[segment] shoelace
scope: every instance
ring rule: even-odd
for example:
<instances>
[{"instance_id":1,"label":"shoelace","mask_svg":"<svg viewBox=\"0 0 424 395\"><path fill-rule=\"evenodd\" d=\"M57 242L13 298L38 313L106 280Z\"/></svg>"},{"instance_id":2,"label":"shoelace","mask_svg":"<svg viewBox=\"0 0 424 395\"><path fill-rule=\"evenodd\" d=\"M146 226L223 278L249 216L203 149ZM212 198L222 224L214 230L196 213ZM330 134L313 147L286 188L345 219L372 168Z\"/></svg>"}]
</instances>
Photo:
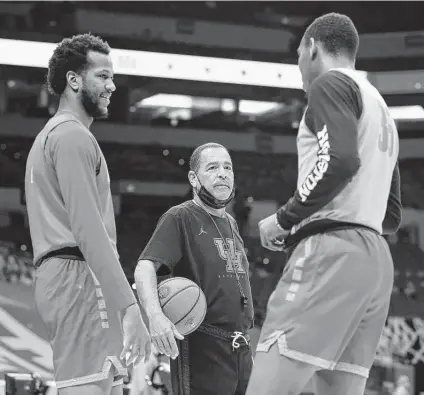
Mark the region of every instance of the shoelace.
<instances>
[{"instance_id":1,"label":"shoelace","mask_svg":"<svg viewBox=\"0 0 424 395\"><path fill-rule=\"evenodd\" d=\"M232 343L232 345L233 351L239 348L241 344L238 341L238 339L242 339L245 343L247 346L248 344L248 342L245 336L243 336L242 332L238 332L236 331L231 337L233 338Z\"/></svg>"}]
</instances>

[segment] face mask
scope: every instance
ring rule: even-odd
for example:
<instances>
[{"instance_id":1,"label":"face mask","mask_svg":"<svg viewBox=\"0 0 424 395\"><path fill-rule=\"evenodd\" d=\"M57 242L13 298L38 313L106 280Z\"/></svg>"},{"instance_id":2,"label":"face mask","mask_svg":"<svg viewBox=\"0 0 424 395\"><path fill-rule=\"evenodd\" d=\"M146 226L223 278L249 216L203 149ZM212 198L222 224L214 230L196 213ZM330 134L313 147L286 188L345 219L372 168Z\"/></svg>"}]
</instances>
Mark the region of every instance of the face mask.
<instances>
[{"instance_id":1,"label":"face mask","mask_svg":"<svg viewBox=\"0 0 424 395\"><path fill-rule=\"evenodd\" d=\"M202 186L201 187L197 194L201 201L208 206L215 209L220 209L225 207L233 200L235 193L235 185L233 188L230 195L227 199L223 200L218 199L213 196L200 182L198 183Z\"/></svg>"}]
</instances>

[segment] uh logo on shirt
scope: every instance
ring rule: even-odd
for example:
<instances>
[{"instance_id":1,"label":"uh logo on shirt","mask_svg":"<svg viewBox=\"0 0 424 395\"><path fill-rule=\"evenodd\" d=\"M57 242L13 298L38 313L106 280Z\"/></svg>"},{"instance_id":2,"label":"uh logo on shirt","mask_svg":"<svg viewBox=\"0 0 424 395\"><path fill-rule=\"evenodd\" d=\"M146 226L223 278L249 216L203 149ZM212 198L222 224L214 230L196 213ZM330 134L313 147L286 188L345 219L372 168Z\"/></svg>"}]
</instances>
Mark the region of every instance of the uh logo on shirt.
<instances>
[{"instance_id":1,"label":"uh logo on shirt","mask_svg":"<svg viewBox=\"0 0 424 395\"><path fill-rule=\"evenodd\" d=\"M242 264L242 255L241 251L236 250L236 248L234 240L228 237L225 242L220 238L214 238L214 243L218 250L219 255L226 263L226 271L229 273L234 273L234 268L240 274L246 274L245 270Z\"/></svg>"}]
</instances>

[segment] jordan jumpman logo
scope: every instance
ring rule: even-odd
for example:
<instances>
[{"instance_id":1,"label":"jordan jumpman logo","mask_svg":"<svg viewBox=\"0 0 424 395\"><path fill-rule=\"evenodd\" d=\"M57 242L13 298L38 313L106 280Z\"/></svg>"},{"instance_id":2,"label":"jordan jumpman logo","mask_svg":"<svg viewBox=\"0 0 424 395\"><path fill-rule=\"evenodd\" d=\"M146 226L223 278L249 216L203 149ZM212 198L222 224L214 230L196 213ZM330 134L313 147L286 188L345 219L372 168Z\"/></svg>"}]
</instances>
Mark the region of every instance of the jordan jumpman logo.
<instances>
[{"instance_id":1,"label":"jordan jumpman logo","mask_svg":"<svg viewBox=\"0 0 424 395\"><path fill-rule=\"evenodd\" d=\"M206 230L205 232L202 225L200 231L198 235L199 236L202 234L207 234Z\"/></svg>"}]
</instances>

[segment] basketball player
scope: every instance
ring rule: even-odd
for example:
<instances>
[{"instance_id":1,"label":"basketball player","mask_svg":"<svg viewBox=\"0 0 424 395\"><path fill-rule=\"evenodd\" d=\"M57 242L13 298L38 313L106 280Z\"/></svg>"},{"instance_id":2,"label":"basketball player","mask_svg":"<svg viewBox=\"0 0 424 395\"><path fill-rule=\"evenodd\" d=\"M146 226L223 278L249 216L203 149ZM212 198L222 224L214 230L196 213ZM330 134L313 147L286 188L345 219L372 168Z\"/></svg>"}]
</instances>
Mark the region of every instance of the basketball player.
<instances>
[{"instance_id":1,"label":"basketball player","mask_svg":"<svg viewBox=\"0 0 424 395\"><path fill-rule=\"evenodd\" d=\"M254 367L247 392L248 395L295 395L300 393L314 375L316 395L362 395L379 339L388 311L393 282L393 262L387 243L381 235L397 231L401 221L400 182L397 163L399 146L397 129L386 104L376 89L354 69L359 40L357 31L351 20L343 15L332 13L318 18L307 28L299 47L299 65L305 90L308 95L308 105L300 125L297 140L299 170L297 190L292 198L273 215L261 221L259 227L263 246L273 250L288 248L290 258L279 282L268 303L267 316L261 332Z\"/></svg>"},{"instance_id":2,"label":"basketball player","mask_svg":"<svg viewBox=\"0 0 424 395\"><path fill-rule=\"evenodd\" d=\"M171 208L161 217L151 238L141 255L135 271L135 280L141 303L148 314L152 341L158 351L173 358L171 365L172 386L174 395L240 395L245 393L252 365L252 355L247 332L253 325L253 310L248 263L243 244L236 222L226 211L226 207L234 197L234 177L231 158L226 148L217 143L209 143L196 148L191 156L188 177L193 190L193 199ZM170 275L188 278L200 286L207 298L207 312L203 323L199 329L184 338L162 312L158 298L156 270L159 276ZM179 339L179 350L175 339Z\"/></svg>"},{"instance_id":3,"label":"basketball player","mask_svg":"<svg viewBox=\"0 0 424 395\"><path fill-rule=\"evenodd\" d=\"M56 47L48 65L48 84L52 93L61 96L58 111L37 136L28 157L25 179L27 207L36 269L35 284L35 301L41 317L45 324L53 350L55 380L60 395L86 395L122 394L122 378L127 375L126 363L137 362L148 352L149 337L133 293L120 265L116 245L116 232L107 165L96 139L89 130L94 118L107 117L110 98L115 89L109 44L94 36L85 34L65 39ZM130 353L128 361L123 360Z\"/></svg>"}]
</instances>

